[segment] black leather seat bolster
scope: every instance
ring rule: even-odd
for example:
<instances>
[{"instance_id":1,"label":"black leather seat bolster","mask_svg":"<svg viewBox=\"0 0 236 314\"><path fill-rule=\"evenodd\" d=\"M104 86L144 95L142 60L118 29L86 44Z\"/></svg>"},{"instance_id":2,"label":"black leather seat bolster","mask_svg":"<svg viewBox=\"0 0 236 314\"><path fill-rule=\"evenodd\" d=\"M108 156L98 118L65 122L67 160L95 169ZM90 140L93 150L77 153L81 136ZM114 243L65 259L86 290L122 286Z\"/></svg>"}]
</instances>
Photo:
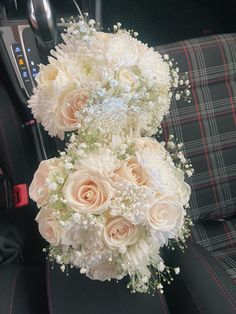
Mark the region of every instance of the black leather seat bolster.
<instances>
[{"instance_id":1,"label":"black leather seat bolster","mask_svg":"<svg viewBox=\"0 0 236 314\"><path fill-rule=\"evenodd\" d=\"M179 266L181 270L178 276L171 285L166 289L167 297L167 301L171 300L169 304L170 310L174 310L174 313L194 313L214 314L218 313L231 314L236 313L236 286L220 265L218 261L207 251L197 244L189 243L185 253L184 254L178 249L174 250L174 254L168 252L168 260L174 264L174 266Z\"/></svg>"},{"instance_id":2,"label":"black leather seat bolster","mask_svg":"<svg viewBox=\"0 0 236 314\"><path fill-rule=\"evenodd\" d=\"M10 264L0 266L0 314L47 314L48 310L46 290L45 283L45 276L40 268L27 267L20 265L14 264L8 265Z\"/></svg>"},{"instance_id":3,"label":"black leather seat bolster","mask_svg":"<svg viewBox=\"0 0 236 314\"><path fill-rule=\"evenodd\" d=\"M141 314L148 313L152 314L156 313L161 314L168 314L169 312L164 295L157 294L154 296L147 294L142 294L138 293L132 294L126 287L128 282L126 278L123 279L117 283L115 280L110 282L93 281L80 274L79 270L73 269L69 269L69 277L61 271L58 265L54 265L54 270L48 262L47 271L47 278L48 298L50 314L117 314Z\"/></svg>"}]
</instances>

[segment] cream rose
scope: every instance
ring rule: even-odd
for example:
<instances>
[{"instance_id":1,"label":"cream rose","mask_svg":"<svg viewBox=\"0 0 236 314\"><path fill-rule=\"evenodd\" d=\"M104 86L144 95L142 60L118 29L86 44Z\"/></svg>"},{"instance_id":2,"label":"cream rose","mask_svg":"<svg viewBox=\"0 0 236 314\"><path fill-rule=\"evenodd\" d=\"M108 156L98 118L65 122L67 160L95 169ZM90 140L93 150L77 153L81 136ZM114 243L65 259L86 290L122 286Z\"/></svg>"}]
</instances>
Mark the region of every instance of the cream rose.
<instances>
[{"instance_id":1,"label":"cream rose","mask_svg":"<svg viewBox=\"0 0 236 314\"><path fill-rule=\"evenodd\" d=\"M141 166L139 164L136 157L129 157L129 158L125 160L122 164L122 166L115 171L115 173L124 178L138 185L147 185L149 180L148 181L148 176L144 168Z\"/></svg>"},{"instance_id":2,"label":"cream rose","mask_svg":"<svg viewBox=\"0 0 236 314\"><path fill-rule=\"evenodd\" d=\"M151 206L147 213L147 218L149 223L152 228L161 232L172 232L176 230L180 230L183 225L184 218L185 212L182 206L179 202L169 199L159 199Z\"/></svg>"},{"instance_id":3,"label":"cream rose","mask_svg":"<svg viewBox=\"0 0 236 314\"><path fill-rule=\"evenodd\" d=\"M77 129L80 121L79 121L77 115L76 117L77 112L81 111L86 105L87 101L88 101L89 97L88 93L84 91L75 89L70 92L65 96L62 96L59 102L58 106L55 113L54 121L57 127L61 130L68 131L72 131Z\"/></svg>"},{"instance_id":4,"label":"cream rose","mask_svg":"<svg viewBox=\"0 0 236 314\"><path fill-rule=\"evenodd\" d=\"M44 208L39 211L39 212L35 220L38 222L38 227L39 231L43 238L51 244L55 246L59 244L60 240L60 231L61 231L58 223L54 217L53 216L53 211L48 208Z\"/></svg>"},{"instance_id":5,"label":"cream rose","mask_svg":"<svg viewBox=\"0 0 236 314\"><path fill-rule=\"evenodd\" d=\"M131 91L132 90L136 88L137 88L139 82L139 78L138 77L131 68L124 68L119 71L117 75L117 79L119 83L119 85L123 88L129 87Z\"/></svg>"},{"instance_id":6,"label":"cream rose","mask_svg":"<svg viewBox=\"0 0 236 314\"><path fill-rule=\"evenodd\" d=\"M41 85L45 87L50 87L51 85L56 79L59 71L58 70L54 65L50 64L46 65L48 66L41 65L39 74L37 75L36 80L39 86L40 85Z\"/></svg>"},{"instance_id":7,"label":"cream rose","mask_svg":"<svg viewBox=\"0 0 236 314\"><path fill-rule=\"evenodd\" d=\"M82 213L100 214L106 210L109 205L113 193L112 188L107 179L97 171L85 168L77 171L70 175L68 177L63 189L63 193L64 197L67 201L67 207L72 209L77 212Z\"/></svg>"},{"instance_id":8,"label":"cream rose","mask_svg":"<svg viewBox=\"0 0 236 314\"><path fill-rule=\"evenodd\" d=\"M29 188L29 194L30 198L34 200L37 204L40 207L46 203L48 199L48 191L49 193L47 186L46 181L49 177L49 175L50 171L58 167L58 161L55 157L51 159L45 160L41 162L37 170L34 175L33 179Z\"/></svg>"},{"instance_id":9,"label":"cream rose","mask_svg":"<svg viewBox=\"0 0 236 314\"><path fill-rule=\"evenodd\" d=\"M139 238L140 232L139 228L123 217L119 216L117 216L109 219L106 224L103 232L103 236L104 242L109 248L114 249L121 248L119 249L125 248L132 245L136 243Z\"/></svg>"}]
</instances>

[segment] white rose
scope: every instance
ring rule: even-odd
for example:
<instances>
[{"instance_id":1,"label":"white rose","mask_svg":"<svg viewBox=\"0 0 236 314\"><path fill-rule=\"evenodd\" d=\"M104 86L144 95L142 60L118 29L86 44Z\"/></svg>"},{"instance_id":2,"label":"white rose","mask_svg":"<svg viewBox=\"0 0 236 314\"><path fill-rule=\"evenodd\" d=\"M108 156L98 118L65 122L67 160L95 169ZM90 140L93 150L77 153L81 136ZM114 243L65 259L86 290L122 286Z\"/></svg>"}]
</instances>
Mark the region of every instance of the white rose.
<instances>
[{"instance_id":1,"label":"white rose","mask_svg":"<svg viewBox=\"0 0 236 314\"><path fill-rule=\"evenodd\" d=\"M47 180L50 176L50 171L53 170L57 169L59 161L58 159L54 158L46 160L45 160L41 162L37 170L34 175L33 179L29 188L29 194L30 198L34 200L37 204L40 207L45 204L48 200L49 196L49 193L47 185Z\"/></svg>"},{"instance_id":2,"label":"white rose","mask_svg":"<svg viewBox=\"0 0 236 314\"><path fill-rule=\"evenodd\" d=\"M72 91L68 92L68 94L61 96L55 113L54 120L55 123L58 128L58 129L66 131L72 131L77 129L80 122L77 116L77 113L81 111L86 105L87 102L89 98L89 94L86 91L74 89Z\"/></svg>"},{"instance_id":3,"label":"white rose","mask_svg":"<svg viewBox=\"0 0 236 314\"><path fill-rule=\"evenodd\" d=\"M187 204L189 201L191 192L191 188L190 187L187 183L183 182L183 183L179 185L178 190L178 192L180 196L181 203L183 206Z\"/></svg>"},{"instance_id":4,"label":"white rose","mask_svg":"<svg viewBox=\"0 0 236 314\"><path fill-rule=\"evenodd\" d=\"M121 216L117 216L109 219L106 224L103 232L103 236L104 242L109 248L114 249L121 249L121 250L132 245L136 243L139 238L140 234L140 230L137 225L132 224L130 221Z\"/></svg>"},{"instance_id":5,"label":"white rose","mask_svg":"<svg viewBox=\"0 0 236 314\"><path fill-rule=\"evenodd\" d=\"M132 68L124 68L119 71L117 75L117 80L119 84L122 88L126 88L126 87L130 88L130 90L136 89L138 87L139 79L137 75L134 72Z\"/></svg>"},{"instance_id":6,"label":"white rose","mask_svg":"<svg viewBox=\"0 0 236 314\"><path fill-rule=\"evenodd\" d=\"M185 212L182 206L179 202L169 199L165 198L167 199L158 199L150 208L147 213L147 218L150 225L153 229L162 232L171 232L180 230L183 225L184 220Z\"/></svg>"},{"instance_id":7,"label":"white rose","mask_svg":"<svg viewBox=\"0 0 236 314\"><path fill-rule=\"evenodd\" d=\"M190 198L191 190L190 186L185 182L184 181L184 174L182 170L177 170L176 175L177 173L177 183L178 189L177 187L177 192L179 196L180 201L183 206L187 204L188 203Z\"/></svg>"},{"instance_id":8,"label":"white rose","mask_svg":"<svg viewBox=\"0 0 236 314\"><path fill-rule=\"evenodd\" d=\"M43 238L51 244L56 246L59 244L60 240L61 229L58 223L53 215L53 213L52 209L48 208L44 208L39 211L39 212L35 220L38 222L38 227L39 231Z\"/></svg>"},{"instance_id":9,"label":"white rose","mask_svg":"<svg viewBox=\"0 0 236 314\"><path fill-rule=\"evenodd\" d=\"M109 205L111 199L113 194L111 185L109 183L108 179L97 171L85 168L81 168L81 169L69 175L65 184L62 191L65 199L67 200L66 206L72 209L77 212L82 213L100 214L106 210Z\"/></svg>"}]
</instances>

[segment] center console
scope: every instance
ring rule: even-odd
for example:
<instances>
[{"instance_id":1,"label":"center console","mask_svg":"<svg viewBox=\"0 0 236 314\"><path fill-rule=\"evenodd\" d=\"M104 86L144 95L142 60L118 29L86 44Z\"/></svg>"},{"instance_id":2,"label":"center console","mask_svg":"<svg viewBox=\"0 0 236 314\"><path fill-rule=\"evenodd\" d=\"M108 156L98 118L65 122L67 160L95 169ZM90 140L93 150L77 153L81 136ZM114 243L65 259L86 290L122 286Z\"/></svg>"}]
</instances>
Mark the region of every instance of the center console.
<instances>
[{"instance_id":1,"label":"center console","mask_svg":"<svg viewBox=\"0 0 236 314\"><path fill-rule=\"evenodd\" d=\"M44 130L34 119L29 108L27 106L27 102L31 95L36 84L35 78L38 73L41 60L39 50L36 43L33 32L26 20L20 20L16 21L9 21L4 25L0 26L0 56L10 83L12 87L10 92L15 94L17 100L14 104L17 111L21 113L23 127L28 128L32 134L34 143L35 144L38 161L52 157L56 155L58 150L62 148L63 144L59 140L50 138Z\"/></svg>"},{"instance_id":2,"label":"center console","mask_svg":"<svg viewBox=\"0 0 236 314\"><path fill-rule=\"evenodd\" d=\"M33 30L35 25L33 19L33 24L29 25L27 18L27 10L30 2L44 10L32 12L38 14L38 20L41 25L37 30L41 31L41 34L45 34L44 30L45 22L41 17L41 13L46 20L50 14L45 4L46 2L53 7L56 14L55 22L57 26L57 44L62 41L61 37L64 27L60 22L62 17L66 18L72 15L77 15L77 12L74 0L15 0L14 1L0 0L0 60L5 69L8 79L7 85L11 85L10 92L16 96L17 101L14 101L16 109L22 113L23 119L22 118L23 125L31 129L38 157L38 161L53 157L57 154L58 150L63 149L64 143L55 138L50 138L41 126L36 123L27 105L27 101L31 96L36 85L35 78L39 70L39 63L47 63L47 56L50 51L43 51L40 47L39 42L35 37ZM90 12L90 17L95 17L101 21L101 0L76 0L83 12ZM34 13L33 18L37 15Z\"/></svg>"},{"instance_id":3,"label":"center console","mask_svg":"<svg viewBox=\"0 0 236 314\"><path fill-rule=\"evenodd\" d=\"M40 59L37 48L33 33L28 24L11 24L7 26L1 26L0 29L2 39L16 77L19 85L25 98L29 98L32 94L33 88L36 85L35 78L39 70Z\"/></svg>"}]
</instances>

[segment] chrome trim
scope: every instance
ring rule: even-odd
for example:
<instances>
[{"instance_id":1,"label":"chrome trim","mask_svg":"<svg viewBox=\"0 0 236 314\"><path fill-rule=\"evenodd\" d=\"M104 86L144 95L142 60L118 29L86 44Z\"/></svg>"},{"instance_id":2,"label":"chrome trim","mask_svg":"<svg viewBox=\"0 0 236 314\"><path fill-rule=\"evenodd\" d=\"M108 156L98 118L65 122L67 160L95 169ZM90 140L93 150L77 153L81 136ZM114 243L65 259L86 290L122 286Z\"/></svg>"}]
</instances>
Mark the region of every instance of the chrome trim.
<instances>
[{"instance_id":1,"label":"chrome trim","mask_svg":"<svg viewBox=\"0 0 236 314\"><path fill-rule=\"evenodd\" d=\"M54 48L57 42L57 24L55 14L52 6L49 0L28 0L27 5L27 17L32 30L39 43L41 47L47 50Z\"/></svg>"},{"instance_id":2,"label":"chrome trim","mask_svg":"<svg viewBox=\"0 0 236 314\"><path fill-rule=\"evenodd\" d=\"M95 0L95 18L96 22L99 22L100 24L100 29L102 29L102 0Z\"/></svg>"}]
</instances>

